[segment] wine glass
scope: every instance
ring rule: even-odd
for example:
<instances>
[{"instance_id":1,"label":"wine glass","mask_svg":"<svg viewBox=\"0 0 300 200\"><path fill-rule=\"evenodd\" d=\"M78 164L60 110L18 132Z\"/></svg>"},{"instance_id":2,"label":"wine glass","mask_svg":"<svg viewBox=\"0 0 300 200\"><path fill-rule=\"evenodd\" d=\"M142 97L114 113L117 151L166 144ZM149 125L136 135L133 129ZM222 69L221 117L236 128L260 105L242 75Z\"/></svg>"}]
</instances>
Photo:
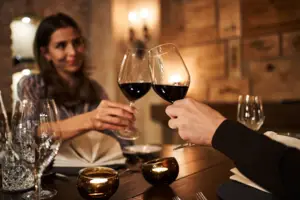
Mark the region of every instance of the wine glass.
<instances>
[{"instance_id":1,"label":"wine glass","mask_svg":"<svg viewBox=\"0 0 300 200\"><path fill-rule=\"evenodd\" d=\"M263 124L265 119L261 97L257 96L245 95L240 95L238 98L237 120L237 121L243 124L249 128L253 130L258 131Z\"/></svg>"},{"instance_id":2,"label":"wine glass","mask_svg":"<svg viewBox=\"0 0 300 200\"><path fill-rule=\"evenodd\" d=\"M54 100L44 99L37 102L27 100L19 101L16 105L12 119L13 132L12 137L12 147L19 157L20 161L33 170L33 172L35 179L35 191L28 192L23 195L23 199L34 199L38 200L51 198L56 195L57 191L52 189L42 190L41 187L41 178L44 170L52 161L58 152L61 142L61 132L59 126L59 117Z\"/></svg>"},{"instance_id":3,"label":"wine glass","mask_svg":"<svg viewBox=\"0 0 300 200\"><path fill-rule=\"evenodd\" d=\"M9 125L8 120L6 109L4 105L1 90L0 93L0 157L2 158L4 153L5 153L6 148L9 146L10 139L9 141L10 133L10 129Z\"/></svg>"},{"instance_id":4,"label":"wine glass","mask_svg":"<svg viewBox=\"0 0 300 200\"><path fill-rule=\"evenodd\" d=\"M150 90L151 86L151 80L146 51L146 49L138 48L131 48L133 49L128 49L126 53L123 58L120 69L118 77L118 84L121 90L124 95L129 101L131 107L134 107L134 102L142 97ZM117 131L115 132L118 137L122 139L129 140L134 140L138 138L140 133L138 129L131 125L126 128L125 130L121 131Z\"/></svg>"},{"instance_id":5,"label":"wine glass","mask_svg":"<svg viewBox=\"0 0 300 200\"><path fill-rule=\"evenodd\" d=\"M149 50L149 66L151 70L152 86L155 92L162 98L167 101L171 103L175 102L177 100L182 99L186 96L190 83L190 75L186 66L177 48L174 44L169 43L163 44L155 47ZM174 148L177 149L188 146L192 146L195 145L191 143L187 143Z\"/></svg>"}]
</instances>

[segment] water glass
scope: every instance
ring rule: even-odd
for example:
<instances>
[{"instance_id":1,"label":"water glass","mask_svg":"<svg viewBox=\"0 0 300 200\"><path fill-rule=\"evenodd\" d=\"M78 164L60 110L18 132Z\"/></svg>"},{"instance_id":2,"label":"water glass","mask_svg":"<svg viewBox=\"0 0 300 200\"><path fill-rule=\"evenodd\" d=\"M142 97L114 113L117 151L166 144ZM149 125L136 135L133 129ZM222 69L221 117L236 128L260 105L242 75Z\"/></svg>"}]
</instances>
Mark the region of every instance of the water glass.
<instances>
[{"instance_id":1,"label":"water glass","mask_svg":"<svg viewBox=\"0 0 300 200\"><path fill-rule=\"evenodd\" d=\"M247 95L240 95L238 98L237 120L237 121L243 124L249 128L253 130L258 131L263 124L265 119L263 108L263 106L261 97L257 96Z\"/></svg>"}]
</instances>

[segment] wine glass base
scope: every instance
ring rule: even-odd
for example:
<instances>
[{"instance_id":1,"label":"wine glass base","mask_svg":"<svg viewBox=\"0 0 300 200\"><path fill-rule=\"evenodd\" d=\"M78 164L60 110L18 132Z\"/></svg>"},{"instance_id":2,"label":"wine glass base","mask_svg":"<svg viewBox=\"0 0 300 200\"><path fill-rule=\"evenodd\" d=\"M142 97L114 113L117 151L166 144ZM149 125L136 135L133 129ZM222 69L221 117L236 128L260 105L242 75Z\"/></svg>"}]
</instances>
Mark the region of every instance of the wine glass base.
<instances>
[{"instance_id":1,"label":"wine glass base","mask_svg":"<svg viewBox=\"0 0 300 200\"><path fill-rule=\"evenodd\" d=\"M40 199L42 200L46 199L50 199L52 198L57 194L57 190L53 189L43 189L41 190ZM27 192L22 195L22 199L27 200L34 200L35 198L35 191L31 191Z\"/></svg>"},{"instance_id":2,"label":"wine glass base","mask_svg":"<svg viewBox=\"0 0 300 200\"><path fill-rule=\"evenodd\" d=\"M132 141L137 139L138 137L139 139L140 132L137 130L136 130L133 132L129 130L125 130L123 131L114 131L114 134L119 138L125 140L132 140Z\"/></svg>"},{"instance_id":3,"label":"wine glass base","mask_svg":"<svg viewBox=\"0 0 300 200\"><path fill-rule=\"evenodd\" d=\"M177 150L183 148L190 147L194 147L198 145L191 143L187 142L189 143L185 143L178 146L174 148L173 149L173 150Z\"/></svg>"}]
</instances>

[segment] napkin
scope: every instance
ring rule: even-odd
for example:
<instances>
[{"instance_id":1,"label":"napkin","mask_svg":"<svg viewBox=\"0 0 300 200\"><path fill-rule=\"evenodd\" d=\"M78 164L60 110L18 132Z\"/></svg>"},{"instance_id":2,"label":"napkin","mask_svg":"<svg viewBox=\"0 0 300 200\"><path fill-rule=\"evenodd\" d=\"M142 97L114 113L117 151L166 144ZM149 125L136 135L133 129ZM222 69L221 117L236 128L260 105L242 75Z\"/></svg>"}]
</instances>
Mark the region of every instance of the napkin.
<instances>
[{"instance_id":1,"label":"napkin","mask_svg":"<svg viewBox=\"0 0 300 200\"><path fill-rule=\"evenodd\" d=\"M274 140L287 146L296 148L300 150L300 140L296 138L291 137L277 134L277 133L270 131L267 132L263 134L273 140ZM230 170L233 174L230 178L232 180L234 180L249 186L265 192L270 193L270 192L261 187L252 181L241 173L237 168L234 168Z\"/></svg>"},{"instance_id":2,"label":"napkin","mask_svg":"<svg viewBox=\"0 0 300 200\"><path fill-rule=\"evenodd\" d=\"M126 159L123 155L120 145L118 141L112 137L97 131L90 131L63 143L54 161L54 167L89 167L103 165L112 165L125 164Z\"/></svg>"}]
</instances>

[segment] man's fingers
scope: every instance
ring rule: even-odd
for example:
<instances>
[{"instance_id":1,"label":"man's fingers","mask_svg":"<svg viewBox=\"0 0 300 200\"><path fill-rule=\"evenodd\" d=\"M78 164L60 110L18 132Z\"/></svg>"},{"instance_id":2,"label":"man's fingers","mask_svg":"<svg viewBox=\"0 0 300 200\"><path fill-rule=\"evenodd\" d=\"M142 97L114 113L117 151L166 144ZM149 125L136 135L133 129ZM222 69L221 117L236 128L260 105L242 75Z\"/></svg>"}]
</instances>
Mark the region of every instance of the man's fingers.
<instances>
[{"instance_id":1,"label":"man's fingers","mask_svg":"<svg viewBox=\"0 0 300 200\"><path fill-rule=\"evenodd\" d=\"M167 115L171 118L176 118L180 115L182 116L184 111L185 110L180 107L173 105L171 105L167 107L165 112L166 112Z\"/></svg>"},{"instance_id":2,"label":"man's fingers","mask_svg":"<svg viewBox=\"0 0 300 200\"><path fill-rule=\"evenodd\" d=\"M177 129L178 127L178 119L174 118L170 119L168 122L168 126L172 129Z\"/></svg>"}]
</instances>

